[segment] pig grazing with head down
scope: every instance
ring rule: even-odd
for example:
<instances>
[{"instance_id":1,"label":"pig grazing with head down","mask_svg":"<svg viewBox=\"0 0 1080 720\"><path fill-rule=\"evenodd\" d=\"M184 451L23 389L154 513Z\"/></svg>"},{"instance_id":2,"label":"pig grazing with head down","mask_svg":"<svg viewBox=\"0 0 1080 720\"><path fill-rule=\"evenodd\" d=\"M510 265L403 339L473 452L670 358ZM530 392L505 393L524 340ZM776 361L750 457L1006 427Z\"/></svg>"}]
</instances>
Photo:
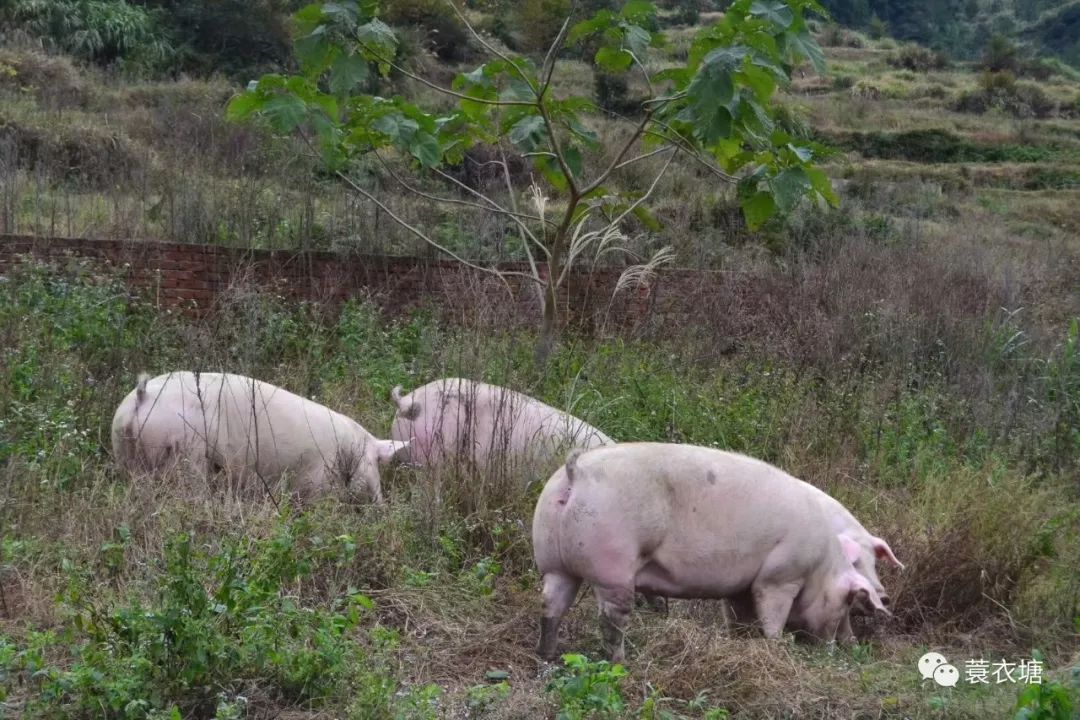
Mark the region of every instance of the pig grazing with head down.
<instances>
[{"instance_id":1,"label":"pig grazing with head down","mask_svg":"<svg viewBox=\"0 0 1080 720\"><path fill-rule=\"evenodd\" d=\"M558 626L584 580L593 586L599 605L603 638L613 661L623 660L623 632L636 590L675 598L716 598L749 597L767 637L777 637L788 624L827 642L843 632L851 604L861 598L887 613L874 587L852 566L858 545L844 542L832 530L820 496L804 483L765 463L741 455L703 447L654 443L629 443L572 455L547 483L538 500L533 522L534 555L543 580L543 612L539 654L548 658L555 656Z\"/></svg>"},{"instance_id":2,"label":"pig grazing with head down","mask_svg":"<svg viewBox=\"0 0 1080 720\"><path fill-rule=\"evenodd\" d=\"M402 397L400 386L394 388L392 396L398 408L391 430L391 439L412 441L408 452L411 462L430 468L438 468L463 463L481 473L529 471L539 465L550 463L570 448L591 448L614 443L612 439L588 423L528 396L506 388L459 378L435 380Z\"/></svg>"},{"instance_id":3,"label":"pig grazing with head down","mask_svg":"<svg viewBox=\"0 0 1080 720\"><path fill-rule=\"evenodd\" d=\"M120 403L112 423L112 448L119 463L131 472L159 472L182 462L201 472L224 472L244 481L276 482L285 475L291 476L293 491L304 500L324 494L336 486L351 492L362 486L374 502L382 502L379 466L407 448L408 443L377 439L355 421L324 406L267 383L235 374L174 372L150 379L141 375L137 387Z\"/></svg>"},{"instance_id":4,"label":"pig grazing with head down","mask_svg":"<svg viewBox=\"0 0 1080 720\"><path fill-rule=\"evenodd\" d=\"M899 569L905 568L885 540L870 533L843 504L815 486L800 480L806 491L818 497L824 510L831 529L838 537L846 554L851 559L853 567L868 581L878 595L883 605L888 607L891 601L877 575L877 560L884 559ZM729 598L731 611L736 621L741 623L752 622L756 620L752 598L745 594L740 597ZM861 614L872 614L875 608L859 598L853 609ZM840 629L840 638L846 640L852 636L850 621L846 618Z\"/></svg>"}]
</instances>

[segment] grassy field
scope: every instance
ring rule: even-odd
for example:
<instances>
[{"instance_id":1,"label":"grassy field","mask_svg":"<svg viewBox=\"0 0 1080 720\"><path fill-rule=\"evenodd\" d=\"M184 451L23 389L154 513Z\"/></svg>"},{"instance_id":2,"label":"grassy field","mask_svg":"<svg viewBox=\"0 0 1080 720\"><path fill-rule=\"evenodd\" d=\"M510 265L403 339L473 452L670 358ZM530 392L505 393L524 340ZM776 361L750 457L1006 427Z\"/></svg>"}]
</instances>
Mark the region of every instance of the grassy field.
<instances>
[{"instance_id":1,"label":"grassy field","mask_svg":"<svg viewBox=\"0 0 1080 720\"><path fill-rule=\"evenodd\" d=\"M811 210L753 236L739 223L729 188L712 186L690 165L671 171L657 197L664 230L640 239L641 249L673 244L683 266L739 270L760 279L758 293L678 327L656 324L635 337L567 335L545 368L534 365L532 332L486 323L487 312L451 325L433 307L405 318L386 318L360 299L338 312L285 302L264 288L240 288L215 314L197 321L166 314L126 291L117 277L77 264L46 268L29 261L0 282L0 716L98 718L441 718L1012 717L1023 682L937 687L919 677L916 660L931 649L953 661L1045 658L1046 680L1036 701L1048 709L1060 691L1080 709L1080 335L1080 111L1075 78L1058 77L1001 88L968 67L906 70L896 43L832 33L829 77L801 76L785 96L793 126L840 149L827 167L844 199L838 211ZM673 602L667 615L640 607L632 616L626 672L602 664L593 597L587 593L568 616L561 647L588 656L550 665L533 656L540 605L528 526L537 489L511 479L462 476L441 481L401 467L384 475L385 509L328 501L305 508L230 496L197 477L133 484L116 469L107 450L111 414L140 373L184 368L225 369L273 382L346 413L385 436L393 413L389 390L455 374L505 384L572 411L616 438L707 444L760 456L829 491L890 544L908 568L882 573L897 615L885 625L859 624L860 645L840 650L728 635L715 602ZM253 246L420 253L427 251L329 181L295 182L314 167L291 147L222 120L222 105L236 88L222 81L128 83L14 46L0 52L0 228L9 232L165 239ZM484 260L516 257L501 225L436 213L413 198L393 196L393 207L455 248ZM612 118L601 129L609 137L627 130ZM569 83L590 82L572 63ZM977 113L982 92L996 105ZM393 183L372 170L371 183Z\"/></svg>"}]
</instances>

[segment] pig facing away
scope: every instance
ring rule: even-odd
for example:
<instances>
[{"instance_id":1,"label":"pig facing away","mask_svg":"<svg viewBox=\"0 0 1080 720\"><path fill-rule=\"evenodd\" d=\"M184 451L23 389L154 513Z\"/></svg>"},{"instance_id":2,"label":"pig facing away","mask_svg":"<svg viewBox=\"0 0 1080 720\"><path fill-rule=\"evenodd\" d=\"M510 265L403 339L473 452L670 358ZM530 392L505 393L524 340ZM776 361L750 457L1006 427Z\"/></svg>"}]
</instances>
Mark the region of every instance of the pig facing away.
<instances>
[{"instance_id":1,"label":"pig facing away","mask_svg":"<svg viewBox=\"0 0 1080 720\"><path fill-rule=\"evenodd\" d=\"M391 430L391 438L398 441L412 441L407 454L412 462L426 467L438 469L456 465L470 467L485 475L500 471L508 473L523 472L528 475L532 469L554 462L567 450L573 448L591 448L614 443L612 439L588 423L528 396L503 387L457 378L435 380L402 397L400 385L391 393L398 409Z\"/></svg>"},{"instance_id":2,"label":"pig facing away","mask_svg":"<svg viewBox=\"0 0 1080 720\"><path fill-rule=\"evenodd\" d=\"M543 581L543 610L539 653L548 658L555 656L558 626L584 580L592 585L598 601L603 639L613 661L624 659L623 632L637 590L675 598L715 598L750 597L766 637L777 637L788 624L827 642L844 632L850 606L860 597L884 611L875 589L853 566L855 543L843 543L831 528L820 498L806 484L763 462L742 455L696 446L653 443L628 443L572 455L544 486L533 519L534 556Z\"/></svg>"},{"instance_id":3,"label":"pig facing away","mask_svg":"<svg viewBox=\"0 0 1080 720\"><path fill-rule=\"evenodd\" d=\"M407 447L408 443L376 439L355 421L324 406L267 383L235 374L175 372L149 379L141 375L136 388L124 398L113 417L111 446L119 463L131 472L160 472L179 463L189 464L191 469L207 473L223 472L239 479L244 486L262 481L268 489L285 475L290 476L293 491L303 500L322 495L336 486L352 492L363 486L373 501L382 502L379 466Z\"/></svg>"}]
</instances>

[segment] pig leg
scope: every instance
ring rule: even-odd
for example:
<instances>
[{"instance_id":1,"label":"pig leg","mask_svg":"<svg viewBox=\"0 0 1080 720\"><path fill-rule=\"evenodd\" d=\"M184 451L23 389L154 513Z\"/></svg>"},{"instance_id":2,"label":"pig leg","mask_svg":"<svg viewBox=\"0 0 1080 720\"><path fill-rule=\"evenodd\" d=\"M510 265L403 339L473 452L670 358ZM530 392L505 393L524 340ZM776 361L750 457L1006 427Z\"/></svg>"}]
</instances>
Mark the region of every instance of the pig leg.
<instances>
[{"instance_id":1,"label":"pig leg","mask_svg":"<svg viewBox=\"0 0 1080 720\"><path fill-rule=\"evenodd\" d=\"M756 613L762 625L764 635L768 638L778 638L782 633L795 598L801 589L800 585L796 583L785 583L776 585L755 585L752 589Z\"/></svg>"},{"instance_id":2,"label":"pig leg","mask_svg":"<svg viewBox=\"0 0 1080 720\"><path fill-rule=\"evenodd\" d=\"M842 617L837 633L836 640L843 645L852 645L857 642L852 629L849 612L845 612Z\"/></svg>"},{"instance_id":3,"label":"pig leg","mask_svg":"<svg viewBox=\"0 0 1080 720\"><path fill-rule=\"evenodd\" d=\"M576 596L581 583L581 579L558 573L546 573L543 578L543 606L541 622L541 636L537 654L546 659L552 659L556 656L559 624Z\"/></svg>"},{"instance_id":4,"label":"pig leg","mask_svg":"<svg viewBox=\"0 0 1080 720\"><path fill-rule=\"evenodd\" d=\"M632 584L626 587L606 587L596 586L595 591L600 613L600 625L604 644L612 663L621 663L625 660L624 639L624 632L634 601L634 589Z\"/></svg>"}]
</instances>

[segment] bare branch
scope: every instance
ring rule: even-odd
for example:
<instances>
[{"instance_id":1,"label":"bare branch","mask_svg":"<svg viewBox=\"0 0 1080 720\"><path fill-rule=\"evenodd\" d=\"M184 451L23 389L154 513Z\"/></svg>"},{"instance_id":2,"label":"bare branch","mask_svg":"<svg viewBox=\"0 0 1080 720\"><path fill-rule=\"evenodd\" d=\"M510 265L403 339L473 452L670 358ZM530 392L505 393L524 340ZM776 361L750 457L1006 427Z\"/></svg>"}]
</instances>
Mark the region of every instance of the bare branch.
<instances>
[{"instance_id":1,"label":"bare branch","mask_svg":"<svg viewBox=\"0 0 1080 720\"><path fill-rule=\"evenodd\" d=\"M721 180L733 184L738 182L738 178L726 173L713 165L700 155L694 147L677 133L663 123L656 123L671 132L674 137L648 129L645 134L662 139L670 143L677 149L685 153L692 159Z\"/></svg>"},{"instance_id":2,"label":"bare branch","mask_svg":"<svg viewBox=\"0 0 1080 720\"><path fill-rule=\"evenodd\" d=\"M468 186L452 176L437 168L433 168L434 172L445 179L453 183L462 189L483 201L497 208L500 207L492 199ZM511 214L510 216L518 226L520 230L526 233L542 250L547 251L543 244L538 241L530 229L515 216ZM555 224L545 219L541 218L546 223Z\"/></svg>"},{"instance_id":3,"label":"bare branch","mask_svg":"<svg viewBox=\"0 0 1080 720\"><path fill-rule=\"evenodd\" d=\"M490 205L486 205L457 198L448 198L431 194L411 185L399 176L385 159L376 152L375 155L384 168L399 185L411 193L423 198L440 203L459 205L493 213L519 217L526 219L539 221L543 218L532 215L518 213L505 209L487 197L483 196Z\"/></svg>"},{"instance_id":4,"label":"bare branch","mask_svg":"<svg viewBox=\"0 0 1080 720\"><path fill-rule=\"evenodd\" d=\"M502 281L508 293L513 297L513 291L506 277L511 276L525 277L531 281L536 281L526 273L514 271L502 271L477 265L466 260L447 248L432 239L423 232L400 217L387 206L341 171L336 171L336 175L350 186L353 190L366 198L386 213L393 220L418 238L462 264L473 269L496 276Z\"/></svg>"},{"instance_id":5,"label":"bare branch","mask_svg":"<svg viewBox=\"0 0 1080 720\"><path fill-rule=\"evenodd\" d=\"M652 118L650 111L646 111L642 119L629 139L606 169L602 172L590 183L582 190L581 194L585 195L599 187L610 175L623 159L632 147L645 131L647 126Z\"/></svg>"},{"instance_id":6,"label":"bare branch","mask_svg":"<svg viewBox=\"0 0 1080 720\"><path fill-rule=\"evenodd\" d=\"M368 45L360 44L374 57L381 62L385 63L402 74L435 90L446 95L483 104L495 106L536 106L536 100L495 100L477 97L472 97L442 86L406 69L381 55Z\"/></svg>"},{"instance_id":7,"label":"bare branch","mask_svg":"<svg viewBox=\"0 0 1080 720\"><path fill-rule=\"evenodd\" d=\"M543 308L544 296L540 276L530 245L530 240L538 244L546 253L546 247L536 239L534 235L522 223L518 223L520 237L526 253L531 272L537 281L535 285L539 306ZM505 152L500 144L499 150L504 179L510 203L512 210L516 213L518 209L516 197ZM543 222L547 222L545 218L541 217Z\"/></svg>"},{"instance_id":8,"label":"bare branch","mask_svg":"<svg viewBox=\"0 0 1080 720\"><path fill-rule=\"evenodd\" d=\"M578 199L584 194L579 190L577 182L567 163L562 147L555 133L555 125L542 101L538 101L537 106L548 132L548 140L561 170L566 178L571 198Z\"/></svg>"},{"instance_id":9,"label":"bare branch","mask_svg":"<svg viewBox=\"0 0 1080 720\"><path fill-rule=\"evenodd\" d=\"M571 18L569 15L565 20L556 37L548 50L541 68L541 73L544 77L543 83L538 95L541 98L545 95L551 83L555 66L556 65L558 53L561 48L567 34Z\"/></svg>"},{"instance_id":10,"label":"bare branch","mask_svg":"<svg viewBox=\"0 0 1080 720\"><path fill-rule=\"evenodd\" d=\"M673 148L665 163L644 194L638 198L623 212L612 221L613 225L620 223L626 216L635 210L651 196L660 181L666 173L678 151L678 148Z\"/></svg>"},{"instance_id":11,"label":"bare branch","mask_svg":"<svg viewBox=\"0 0 1080 720\"><path fill-rule=\"evenodd\" d=\"M659 154L670 148L664 146L624 161L615 166L614 170L617 170L637 162Z\"/></svg>"}]
</instances>

